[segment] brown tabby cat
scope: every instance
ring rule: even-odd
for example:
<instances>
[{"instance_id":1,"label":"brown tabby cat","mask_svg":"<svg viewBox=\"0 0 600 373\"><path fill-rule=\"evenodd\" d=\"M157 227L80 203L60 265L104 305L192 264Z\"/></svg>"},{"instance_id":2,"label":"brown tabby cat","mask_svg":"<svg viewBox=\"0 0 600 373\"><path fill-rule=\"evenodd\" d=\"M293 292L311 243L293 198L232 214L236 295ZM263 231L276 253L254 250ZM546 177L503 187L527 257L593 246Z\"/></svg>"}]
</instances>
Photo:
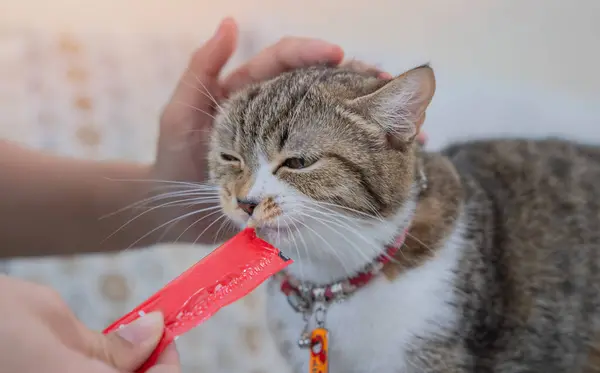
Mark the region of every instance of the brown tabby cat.
<instances>
[{"instance_id":1,"label":"brown tabby cat","mask_svg":"<svg viewBox=\"0 0 600 373\"><path fill-rule=\"evenodd\" d=\"M438 153L426 153L414 142L436 87L432 68L424 65L389 80L345 68L317 67L294 71L245 89L228 100L215 124L209 160L212 180L220 187L222 209L240 228L249 224L296 260L289 272L271 282L269 293L269 319L277 344L296 372L309 372L309 349L316 344L305 333L320 327L329 330L329 346L320 357L328 360L330 373L375 372L448 373L597 372L600 318L600 148L553 139L536 141L511 139L476 141L453 145Z\"/></svg>"}]
</instances>

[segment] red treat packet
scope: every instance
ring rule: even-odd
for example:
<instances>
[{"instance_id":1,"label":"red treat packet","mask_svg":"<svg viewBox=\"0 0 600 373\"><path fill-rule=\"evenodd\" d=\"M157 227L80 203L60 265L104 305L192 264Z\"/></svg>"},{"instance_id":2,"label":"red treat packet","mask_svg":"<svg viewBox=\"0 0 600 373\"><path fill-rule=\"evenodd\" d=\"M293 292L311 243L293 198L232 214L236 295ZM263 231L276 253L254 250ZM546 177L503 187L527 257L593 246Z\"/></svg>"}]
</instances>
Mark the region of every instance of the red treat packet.
<instances>
[{"instance_id":1,"label":"red treat packet","mask_svg":"<svg viewBox=\"0 0 600 373\"><path fill-rule=\"evenodd\" d=\"M214 315L219 310L245 296L274 274L288 266L293 261L284 256L279 250L257 236L254 229L246 228L187 270L129 313L104 330L105 334L117 330L120 326L131 323L142 315L155 311L161 311L165 319L165 331L160 342L154 352L137 373L143 373L155 364L161 353L176 337L187 332Z\"/></svg>"}]
</instances>

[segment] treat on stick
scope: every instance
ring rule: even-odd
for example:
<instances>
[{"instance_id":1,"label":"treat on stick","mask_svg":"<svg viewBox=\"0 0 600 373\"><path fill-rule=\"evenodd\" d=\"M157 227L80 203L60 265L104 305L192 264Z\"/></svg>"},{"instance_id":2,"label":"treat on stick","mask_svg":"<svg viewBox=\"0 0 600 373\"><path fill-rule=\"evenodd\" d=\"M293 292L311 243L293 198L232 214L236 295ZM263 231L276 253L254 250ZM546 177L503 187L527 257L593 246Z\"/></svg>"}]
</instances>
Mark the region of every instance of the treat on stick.
<instances>
[{"instance_id":1,"label":"treat on stick","mask_svg":"<svg viewBox=\"0 0 600 373\"><path fill-rule=\"evenodd\" d=\"M104 330L105 334L132 322L142 315L155 311L161 311L165 320L165 331L156 349L147 361L137 372L142 373L154 365L162 352L174 339L192 329L212 316L221 308L230 304L245 296L274 274L288 266L293 261L283 255L279 250L257 236L253 228L246 228L205 257L129 313Z\"/></svg>"}]
</instances>

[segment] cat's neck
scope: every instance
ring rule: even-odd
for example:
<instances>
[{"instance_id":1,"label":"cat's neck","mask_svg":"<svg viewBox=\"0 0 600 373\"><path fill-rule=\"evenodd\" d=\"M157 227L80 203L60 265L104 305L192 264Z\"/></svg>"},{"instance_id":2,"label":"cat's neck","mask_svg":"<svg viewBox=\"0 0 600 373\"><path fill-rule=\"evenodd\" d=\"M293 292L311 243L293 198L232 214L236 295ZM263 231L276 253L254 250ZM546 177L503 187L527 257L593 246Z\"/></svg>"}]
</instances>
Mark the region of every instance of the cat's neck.
<instances>
[{"instance_id":1,"label":"cat's neck","mask_svg":"<svg viewBox=\"0 0 600 373\"><path fill-rule=\"evenodd\" d=\"M414 193L397 213L388 219L363 225L357 228L342 220L321 229L316 228L312 238L297 239L288 243L283 249L291 254L297 262L289 268L290 274L299 280L316 284L324 284L350 277L360 271L384 252L386 245L394 242L397 237L407 232L405 243L394 259L383 271L391 279L406 270L420 265L433 256L450 234L459 216L464 197L464 192L458 175L450 160L437 153L422 153L422 168L427 179L427 188L420 192L418 182L414 184Z\"/></svg>"}]
</instances>

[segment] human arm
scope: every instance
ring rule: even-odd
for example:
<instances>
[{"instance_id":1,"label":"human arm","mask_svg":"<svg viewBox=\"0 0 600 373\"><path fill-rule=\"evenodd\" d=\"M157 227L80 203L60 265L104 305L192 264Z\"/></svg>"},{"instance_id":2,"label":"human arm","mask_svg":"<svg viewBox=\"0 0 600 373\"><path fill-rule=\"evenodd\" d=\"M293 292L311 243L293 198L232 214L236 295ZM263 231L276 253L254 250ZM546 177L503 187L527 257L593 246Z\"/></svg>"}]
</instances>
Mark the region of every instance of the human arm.
<instances>
[{"instance_id":1,"label":"human arm","mask_svg":"<svg viewBox=\"0 0 600 373\"><path fill-rule=\"evenodd\" d=\"M139 184L114 181L121 179L147 179L152 166L122 162L102 162L76 159L49 154L0 140L0 257L9 257L80 253L98 251L118 250L135 241L153 222L150 217L143 216L108 239L124 222L124 216L101 218L141 199L143 191Z\"/></svg>"}]
</instances>

